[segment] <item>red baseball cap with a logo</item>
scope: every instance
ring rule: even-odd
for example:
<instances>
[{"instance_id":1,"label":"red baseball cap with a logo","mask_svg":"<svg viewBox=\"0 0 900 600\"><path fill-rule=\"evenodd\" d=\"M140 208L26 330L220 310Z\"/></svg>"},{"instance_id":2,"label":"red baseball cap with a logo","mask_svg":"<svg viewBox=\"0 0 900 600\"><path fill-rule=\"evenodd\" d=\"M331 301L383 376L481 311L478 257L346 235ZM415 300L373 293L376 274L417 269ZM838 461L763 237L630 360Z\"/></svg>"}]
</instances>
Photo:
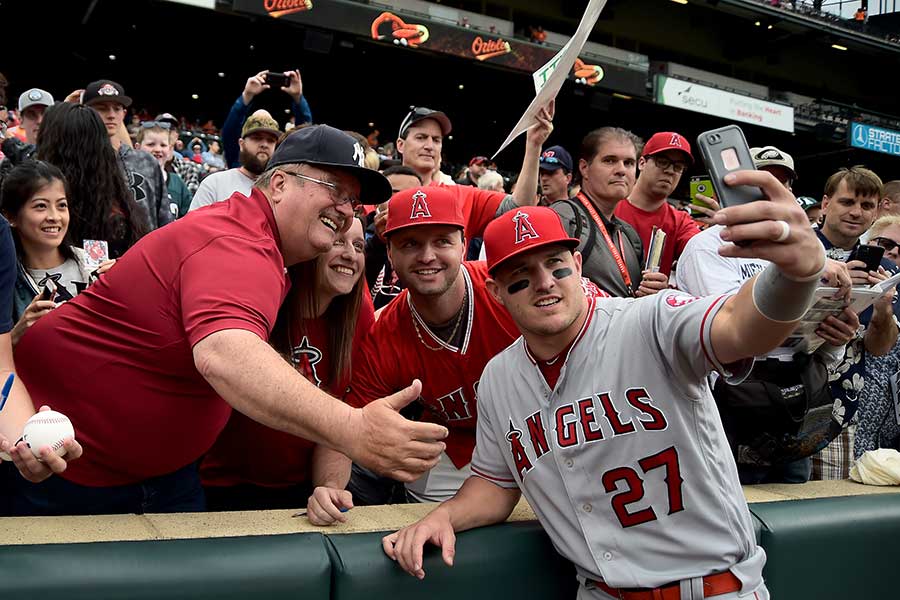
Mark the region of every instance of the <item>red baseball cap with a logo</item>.
<instances>
[{"instance_id":1,"label":"red baseball cap with a logo","mask_svg":"<svg viewBox=\"0 0 900 600\"><path fill-rule=\"evenodd\" d=\"M693 159L689 142L684 136L675 132L660 132L655 134L648 140L643 149L642 156L645 157L651 156L660 152L671 150L678 150L685 153L692 163Z\"/></svg>"},{"instance_id":2,"label":"red baseball cap with a logo","mask_svg":"<svg viewBox=\"0 0 900 600\"><path fill-rule=\"evenodd\" d=\"M465 229L465 220L462 209L462 204L457 195L444 188L433 186L412 188L395 193L389 201L386 227L384 232L385 237L398 230L414 226L431 225L448 225Z\"/></svg>"},{"instance_id":3,"label":"red baseball cap with a logo","mask_svg":"<svg viewBox=\"0 0 900 600\"><path fill-rule=\"evenodd\" d=\"M496 268L509 259L532 249L552 244L561 244L573 250L579 245L580 240L570 237L565 230L557 213L548 207L530 206L512 210L495 219L487 226L483 237L489 273L493 274Z\"/></svg>"}]
</instances>

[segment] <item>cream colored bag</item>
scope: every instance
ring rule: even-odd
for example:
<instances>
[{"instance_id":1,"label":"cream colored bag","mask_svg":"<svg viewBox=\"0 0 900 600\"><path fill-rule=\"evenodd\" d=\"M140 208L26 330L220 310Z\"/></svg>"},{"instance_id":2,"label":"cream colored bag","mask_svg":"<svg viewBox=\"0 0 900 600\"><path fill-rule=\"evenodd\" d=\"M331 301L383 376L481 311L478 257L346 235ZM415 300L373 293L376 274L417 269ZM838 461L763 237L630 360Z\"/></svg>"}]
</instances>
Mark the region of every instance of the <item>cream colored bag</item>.
<instances>
[{"instance_id":1,"label":"cream colored bag","mask_svg":"<svg viewBox=\"0 0 900 600\"><path fill-rule=\"evenodd\" d=\"M900 485L900 454L897 450L883 448L872 451L867 451L863 455L850 470L850 477L855 481L868 485L878 485L882 486L893 485Z\"/></svg>"}]
</instances>

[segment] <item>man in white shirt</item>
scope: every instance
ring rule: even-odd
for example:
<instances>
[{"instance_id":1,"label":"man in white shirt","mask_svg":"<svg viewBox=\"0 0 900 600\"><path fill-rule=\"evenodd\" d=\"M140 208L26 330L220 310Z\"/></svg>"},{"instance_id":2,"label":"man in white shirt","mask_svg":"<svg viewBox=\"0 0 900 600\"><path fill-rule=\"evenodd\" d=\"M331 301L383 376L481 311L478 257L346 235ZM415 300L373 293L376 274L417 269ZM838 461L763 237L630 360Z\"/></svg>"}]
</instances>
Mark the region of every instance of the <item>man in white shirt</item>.
<instances>
[{"instance_id":1,"label":"man in white shirt","mask_svg":"<svg viewBox=\"0 0 900 600\"><path fill-rule=\"evenodd\" d=\"M190 206L190 211L217 202L226 200L236 192L249 196L252 186L256 179L265 169L281 133L278 124L266 110L258 110L248 117L243 127L239 154L240 167L210 174L202 181L195 194Z\"/></svg>"}]
</instances>

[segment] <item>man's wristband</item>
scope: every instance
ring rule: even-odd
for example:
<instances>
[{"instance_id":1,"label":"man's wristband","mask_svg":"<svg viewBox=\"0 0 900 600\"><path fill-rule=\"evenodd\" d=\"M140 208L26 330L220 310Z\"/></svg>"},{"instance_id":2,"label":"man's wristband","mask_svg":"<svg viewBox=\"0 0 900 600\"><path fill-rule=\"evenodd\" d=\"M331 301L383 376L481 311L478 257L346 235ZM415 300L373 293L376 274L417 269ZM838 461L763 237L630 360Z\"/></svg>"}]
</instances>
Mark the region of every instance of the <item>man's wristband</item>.
<instances>
[{"instance_id":1,"label":"man's wristband","mask_svg":"<svg viewBox=\"0 0 900 600\"><path fill-rule=\"evenodd\" d=\"M824 268L814 276L807 277L799 281L788 277L774 264L770 264L758 275L753 285L752 296L755 307L765 318L776 322L785 323L797 321L803 316L811 304Z\"/></svg>"}]
</instances>

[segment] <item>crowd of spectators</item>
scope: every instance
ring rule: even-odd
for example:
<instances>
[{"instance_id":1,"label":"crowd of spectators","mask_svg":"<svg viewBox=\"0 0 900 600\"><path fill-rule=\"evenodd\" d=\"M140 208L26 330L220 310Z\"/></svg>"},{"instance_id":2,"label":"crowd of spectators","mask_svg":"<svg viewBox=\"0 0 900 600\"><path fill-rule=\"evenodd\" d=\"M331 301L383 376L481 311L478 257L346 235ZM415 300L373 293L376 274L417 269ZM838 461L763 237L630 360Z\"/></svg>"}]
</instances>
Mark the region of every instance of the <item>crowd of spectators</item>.
<instances>
[{"instance_id":1,"label":"crowd of spectators","mask_svg":"<svg viewBox=\"0 0 900 600\"><path fill-rule=\"evenodd\" d=\"M32 401L64 411L74 422L77 440L66 442L68 470L57 456L40 463L3 444L17 458L1 465L5 513L31 514L267 508L309 504L309 520L324 525L341 519L352 504L449 499L470 473L476 417L471 392L486 362L519 335L504 311L485 296L482 239L493 218L525 206L548 205L579 249L585 285L598 294L637 299L677 288L698 296L732 293L766 267L765 261L721 257L716 198L699 194L688 211L671 197L698 157L683 131L651 132L647 140L614 125L586 132L577 150L550 144L554 106L545 107L526 137L523 163L510 179L486 156L476 156L453 178L442 170L442 144L454 129L449 114L421 106L399 113L395 148L371 148L365 136L314 124L299 71L284 72L284 84L272 91L265 70L248 78L217 135L192 136L172 113L125 116L134 104L121 83L98 79L58 100L45 88L22 90L16 98L20 122L5 132L0 208L8 221L13 265L2 309L19 377L8 407L0 416L0 436L14 442ZM854 459L878 447L900 448L888 394L898 348L897 303L891 291L861 314L840 309L809 328L819 341L805 350L787 346L759 358L745 385L710 381L743 483L847 477ZM822 199L798 198L829 256L824 281L841 289L878 283L896 271L900 246L900 185L861 167L839 170L822 185ZM797 173L789 152L754 141L753 160L790 192ZM758 405L766 394L803 383L808 393L791 419L777 419ZM462 235L424 234L406 221L441 205ZM253 103L258 94L286 93L293 119L290 132ZM870 271L852 253L865 241L884 249L885 260ZM366 422L347 421L332 395L365 412ZM384 449L414 444L413 459L392 460ZM144 437L153 428L154 447L124 450L125 441ZM300 207L289 200L297 189L316 196ZM654 262L651 249L660 230L665 240ZM424 429L411 434L398 409ZM425 371L426 359L441 361L437 376ZM150 485L155 503L141 495Z\"/></svg>"},{"instance_id":2,"label":"crowd of spectators","mask_svg":"<svg viewBox=\"0 0 900 600\"><path fill-rule=\"evenodd\" d=\"M844 18L834 13L823 9L823 0L754 0L752 1L793 12L815 20L880 38L892 43L900 44L900 32L884 30L870 23L867 9L862 2L851 18Z\"/></svg>"}]
</instances>

